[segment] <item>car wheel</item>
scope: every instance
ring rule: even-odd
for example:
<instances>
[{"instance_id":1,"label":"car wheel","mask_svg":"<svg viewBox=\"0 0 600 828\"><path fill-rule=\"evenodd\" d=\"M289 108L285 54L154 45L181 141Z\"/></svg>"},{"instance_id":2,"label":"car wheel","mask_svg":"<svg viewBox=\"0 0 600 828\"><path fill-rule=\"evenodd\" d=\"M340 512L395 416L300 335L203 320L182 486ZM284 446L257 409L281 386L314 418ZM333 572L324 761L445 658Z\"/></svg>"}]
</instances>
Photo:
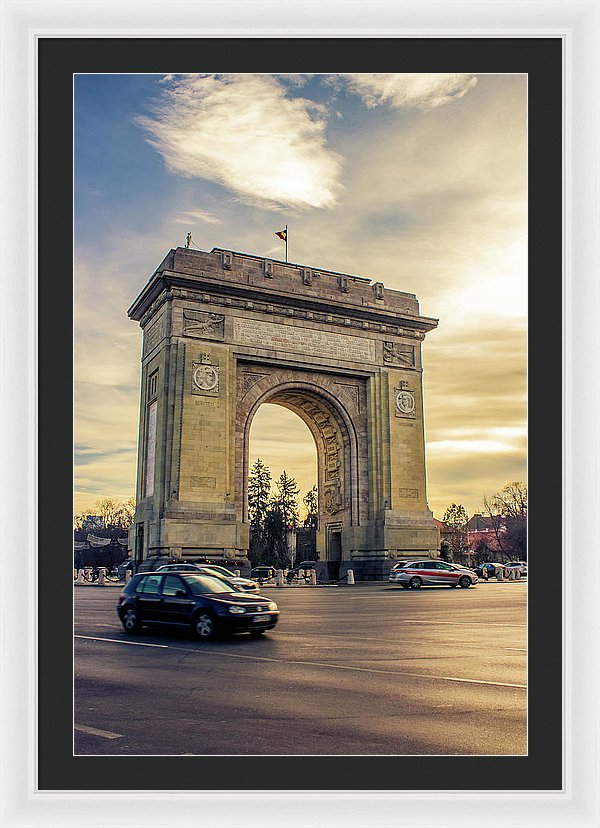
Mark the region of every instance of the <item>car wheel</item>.
<instances>
[{"instance_id":1,"label":"car wheel","mask_svg":"<svg viewBox=\"0 0 600 828\"><path fill-rule=\"evenodd\" d=\"M203 640L209 640L215 637L216 633L216 623L214 618L209 612L200 612L195 618L193 624L193 629L196 636L197 637Z\"/></svg>"},{"instance_id":2,"label":"car wheel","mask_svg":"<svg viewBox=\"0 0 600 828\"><path fill-rule=\"evenodd\" d=\"M133 607L127 607L124 611L122 617L122 624L126 632L131 633L138 631L140 626L136 611Z\"/></svg>"},{"instance_id":3,"label":"car wheel","mask_svg":"<svg viewBox=\"0 0 600 828\"><path fill-rule=\"evenodd\" d=\"M409 587L412 589L420 589L423 583L422 579L418 577L414 577L410 579L409 583Z\"/></svg>"},{"instance_id":4,"label":"car wheel","mask_svg":"<svg viewBox=\"0 0 600 828\"><path fill-rule=\"evenodd\" d=\"M470 587L471 585L471 579L467 576L462 576L459 580L459 584L461 588L465 589Z\"/></svg>"}]
</instances>

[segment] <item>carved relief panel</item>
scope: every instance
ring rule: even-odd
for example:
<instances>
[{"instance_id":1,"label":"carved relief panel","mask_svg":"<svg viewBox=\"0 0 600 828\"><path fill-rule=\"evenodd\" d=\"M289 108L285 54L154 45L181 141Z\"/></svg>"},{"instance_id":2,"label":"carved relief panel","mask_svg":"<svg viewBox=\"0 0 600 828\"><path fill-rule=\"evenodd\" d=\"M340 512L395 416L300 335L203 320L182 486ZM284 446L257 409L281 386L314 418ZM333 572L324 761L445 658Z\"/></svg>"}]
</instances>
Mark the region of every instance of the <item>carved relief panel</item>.
<instances>
[{"instance_id":1,"label":"carved relief panel","mask_svg":"<svg viewBox=\"0 0 600 828\"><path fill-rule=\"evenodd\" d=\"M223 339L224 335L224 315L188 309L183 309L183 335L187 337L200 338Z\"/></svg>"},{"instance_id":2,"label":"carved relief panel","mask_svg":"<svg viewBox=\"0 0 600 828\"><path fill-rule=\"evenodd\" d=\"M400 343L390 342L383 342L383 362L390 365L398 365L411 368L415 368L415 349L413 345L408 345Z\"/></svg>"}]
</instances>

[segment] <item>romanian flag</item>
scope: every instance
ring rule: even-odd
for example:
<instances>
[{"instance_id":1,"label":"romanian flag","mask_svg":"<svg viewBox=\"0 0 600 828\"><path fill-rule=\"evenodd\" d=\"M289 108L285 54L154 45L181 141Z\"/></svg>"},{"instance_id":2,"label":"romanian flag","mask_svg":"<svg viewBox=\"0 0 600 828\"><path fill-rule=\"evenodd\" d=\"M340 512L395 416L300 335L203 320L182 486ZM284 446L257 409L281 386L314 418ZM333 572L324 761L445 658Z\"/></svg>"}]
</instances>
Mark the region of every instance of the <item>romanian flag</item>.
<instances>
[{"instance_id":1,"label":"romanian flag","mask_svg":"<svg viewBox=\"0 0 600 828\"><path fill-rule=\"evenodd\" d=\"M285 229L280 231L276 231L275 234L279 238L284 241L287 241L287 228Z\"/></svg>"}]
</instances>

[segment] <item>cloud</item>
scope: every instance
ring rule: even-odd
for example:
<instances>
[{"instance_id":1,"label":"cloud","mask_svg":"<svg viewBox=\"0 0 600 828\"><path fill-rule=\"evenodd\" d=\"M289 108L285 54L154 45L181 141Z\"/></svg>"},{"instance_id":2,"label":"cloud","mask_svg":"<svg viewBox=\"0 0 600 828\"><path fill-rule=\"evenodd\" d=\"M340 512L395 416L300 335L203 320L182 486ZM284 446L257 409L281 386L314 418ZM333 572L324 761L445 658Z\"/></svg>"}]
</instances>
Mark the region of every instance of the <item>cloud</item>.
<instances>
[{"instance_id":1,"label":"cloud","mask_svg":"<svg viewBox=\"0 0 600 828\"><path fill-rule=\"evenodd\" d=\"M176 223L189 224L191 220L196 220L204 222L208 224L221 224L222 220L217 216L209 212L197 209L193 210L185 211L180 218L175 219Z\"/></svg>"},{"instance_id":2,"label":"cloud","mask_svg":"<svg viewBox=\"0 0 600 828\"><path fill-rule=\"evenodd\" d=\"M234 192L246 203L263 206L285 205L300 209L332 207L340 189L341 161L339 156L327 147L325 138L326 112L324 107L304 98L287 96L285 87L274 77L265 75L189 75L170 78L161 96L154 102L152 115L136 118L148 134L147 140L163 157L168 168L177 175L206 179L221 184Z\"/></svg>"},{"instance_id":3,"label":"cloud","mask_svg":"<svg viewBox=\"0 0 600 828\"><path fill-rule=\"evenodd\" d=\"M428 73L373 73L357 74L349 73L338 76L347 81L350 90L359 95L368 107L374 107L386 103L395 108L405 107L429 110L451 102L461 98L477 84L477 78L474 74Z\"/></svg>"}]
</instances>

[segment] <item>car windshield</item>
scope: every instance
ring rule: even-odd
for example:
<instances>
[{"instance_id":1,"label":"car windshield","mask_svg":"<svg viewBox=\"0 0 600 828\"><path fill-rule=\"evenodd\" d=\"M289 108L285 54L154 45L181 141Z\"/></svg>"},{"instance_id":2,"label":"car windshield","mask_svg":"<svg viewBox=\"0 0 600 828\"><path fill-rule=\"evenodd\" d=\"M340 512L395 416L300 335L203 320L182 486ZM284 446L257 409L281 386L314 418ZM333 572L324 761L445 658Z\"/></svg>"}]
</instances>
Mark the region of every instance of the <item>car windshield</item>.
<instances>
[{"instance_id":1,"label":"car windshield","mask_svg":"<svg viewBox=\"0 0 600 828\"><path fill-rule=\"evenodd\" d=\"M181 574L191 591L195 594L216 593L231 593L233 589L232 585L221 579L214 576L197 574Z\"/></svg>"}]
</instances>

